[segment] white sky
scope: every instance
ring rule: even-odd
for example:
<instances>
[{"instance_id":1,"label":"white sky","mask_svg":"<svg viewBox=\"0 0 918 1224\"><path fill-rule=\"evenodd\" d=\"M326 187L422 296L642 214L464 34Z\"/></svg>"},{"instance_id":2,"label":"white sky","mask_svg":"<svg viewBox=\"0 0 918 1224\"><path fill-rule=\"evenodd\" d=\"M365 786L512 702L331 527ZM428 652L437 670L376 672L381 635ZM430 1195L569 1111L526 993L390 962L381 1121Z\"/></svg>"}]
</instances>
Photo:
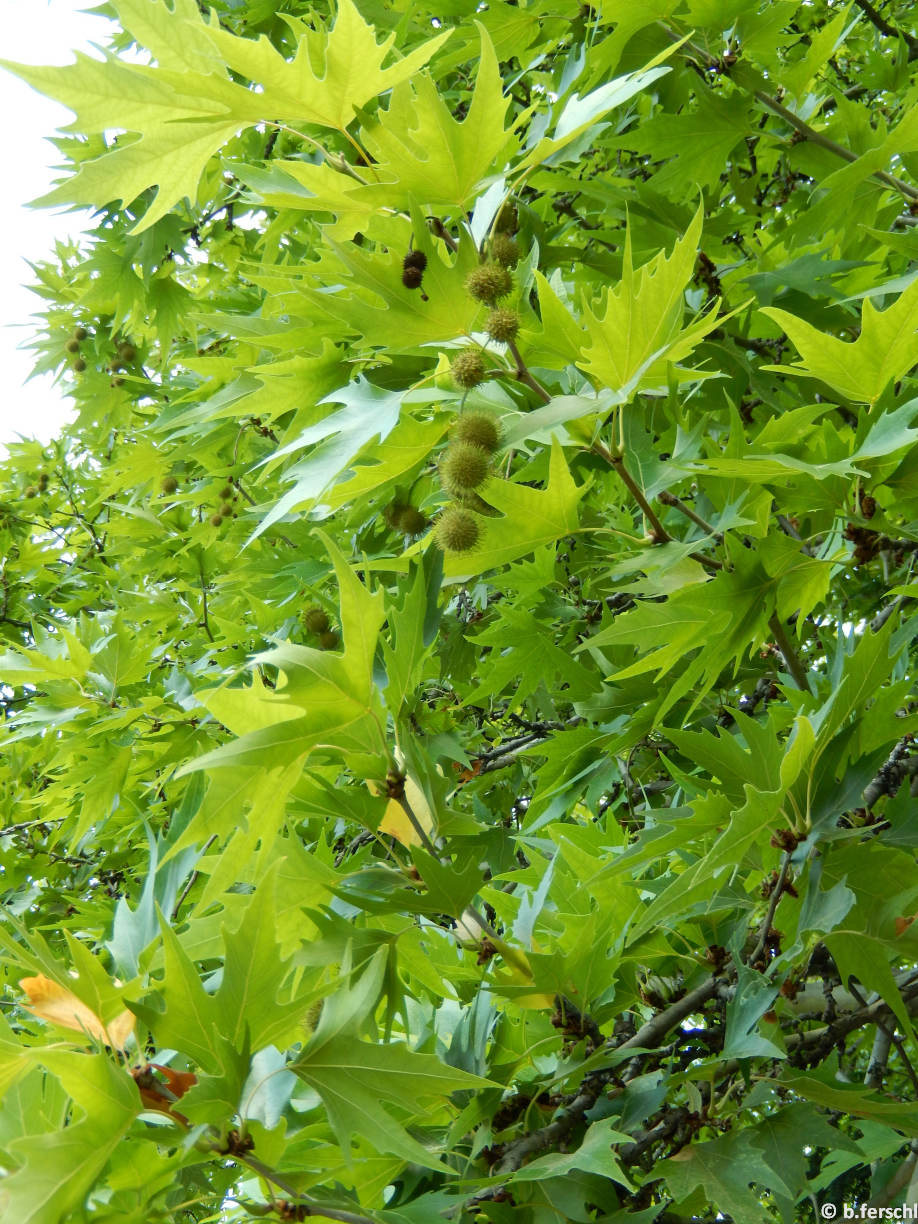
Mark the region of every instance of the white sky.
<instances>
[{"instance_id":1,"label":"white sky","mask_svg":"<svg viewBox=\"0 0 918 1224\"><path fill-rule=\"evenodd\" d=\"M33 278L25 259L37 261L48 256L56 239L78 234L88 219L88 214L25 208L26 203L51 188L58 151L45 138L73 120L72 112L32 91L27 85L0 67L0 110L7 118L4 133L4 158L6 169L0 199L0 377L0 456L4 441L15 440L17 433L49 440L68 417L68 404L61 388L47 375L24 384L32 369L32 354L18 349L34 329L28 317L42 308L42 301L22 287ZM74 49L90 51L90 42L103 42L108 22L83 10L92 8L94 0L0 0L0 57L21 63L64 64L73 62Z\"/></svg>"}]
</instances>

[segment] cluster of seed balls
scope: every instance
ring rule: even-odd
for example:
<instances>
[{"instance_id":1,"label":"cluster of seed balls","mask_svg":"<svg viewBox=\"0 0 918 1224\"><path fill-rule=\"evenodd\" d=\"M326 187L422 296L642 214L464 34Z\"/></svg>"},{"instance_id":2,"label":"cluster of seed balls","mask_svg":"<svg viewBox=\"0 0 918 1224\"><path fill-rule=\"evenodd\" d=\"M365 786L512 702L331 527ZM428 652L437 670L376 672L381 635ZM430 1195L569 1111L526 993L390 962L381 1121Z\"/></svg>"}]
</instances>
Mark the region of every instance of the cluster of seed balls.
<instances>
[{"instance_id":1,"label":"cluster of seed balls","mask_svg":"<svg viewBox=\"0 0 918 1224\"><path fill-rule=\"evenodd\" d=\"M323 650L332 650L337 647L339 640L339 635L332 627L328 616L324 609L316 605L308 608L301 614L301 620L307 632L316 636L318 647Z\"/></svg>"},{"instance_id":2,"label":"cluster of seed balls","mask_svg":"<svg viewBox=\"0 0 918 1224\"><path fill-rule=\"evenodd\" d=\"M49 476L47 472L43 471L39 473L36 484L29 484L24 490L24 496L30 499L35 497L42 493L46 492L49 482Z\"/></svg>"},{"instance_id":3,"label":"cluster of seed balls","mask_svg":"<svg viewBox=\"0 0 918 1224\"><path fill-rule=\"evenodd\" d=\"M209 517L209 524L215 528L220 528L223 524L224 520L235 516L233 502L238 499L231 484L226 483L220 490L218 495L221 501L220 509ZM162 480L160 484L161 491L168 496L174 494L178 488L178 479L173 475L167 475Z\"/></svg>"},{"instance_id":4,"label":"cluster of seed balls","mask_svg":"<svg viewBox=\"0 0 918 1224\"><path fill-rule=\"evenodd\" d=\"M439 471L443 489L456 500L438 518L434 534L436 542L446 551L460 553L475 549L481 538L480 519L472 510L488 512L488 508L476 491L491 474L493 455L500 447L500 429L493 417L486 412L470 411L460 414L453 428L451 441L440 462ZM521 321L516 311L499 305L499 301L512 291L513 282L510 270L519 260L519 247L512 234L518 227L517 209L511 204L504 204L495 222L495 232L489 244L489 258L469 274L465 287L472 298L491 307L484 329L493 340L505 343L515 341ZM485 380L486 370L483 350L477 346L469 346L458 353L451 364L451 374L458 387L467 391Z\"/></svg>"},{"instance_id":5,"label":"cluster of seed balls","mask_svg":"<svg viewBox=\"0 0 918 1224\"><path fill-rule=\"evenodd\" d=\"M495 231L489 243L489 257L469 274L465 283L466 290L473 299L490 307L490 312L485 323L485 330L491 339L503 343L515 342L520 326L519 315L515 310L499 305L500 300L511 293L514 285L510 270L519 260L519 246L513 234L519 224L516 206L507 203L502 208L495 222ZM483 349L477 346L468 346L459 352L451 363L451 375L460 388L467 390L479 385L487 375Z\"/></svg>"},{"instance_id":6,"label":"cluster of seed balls","mask_svg":"<svg viewBox=\"0 0 918 1224\"><path fill-rule=\"evenodd\" d=\"M434 537L437 544L446 551L457 553L469 551L477 546L481 537L480 519L472 509L488 512L489 508L476 492L491 473L493 455L500 445L500 428L489 412L470 411L460 414L453 427L451 440L440 461L439 472L442 487L455 501L443 510L436 523Z\"/></svg>"},{"instance_id":7,"label":"cluster of seed balls","mask_svg":"<svg viewBox=\"0 0 918 1224\"><path fill-rule=\"evenodd\" d=\"M115 376L110 384L114 387L119 387L123 385L125 380L117 372L134 362L137 356L137 349L129 340L123 340L117 343L116 349L108 368ZM79 374L87 370L87 362L81 354L81 343L87 339L90 334L85 326L77 326L64 346L67 353L72 359L72 369Z\"/></svg>"}]
</instances>

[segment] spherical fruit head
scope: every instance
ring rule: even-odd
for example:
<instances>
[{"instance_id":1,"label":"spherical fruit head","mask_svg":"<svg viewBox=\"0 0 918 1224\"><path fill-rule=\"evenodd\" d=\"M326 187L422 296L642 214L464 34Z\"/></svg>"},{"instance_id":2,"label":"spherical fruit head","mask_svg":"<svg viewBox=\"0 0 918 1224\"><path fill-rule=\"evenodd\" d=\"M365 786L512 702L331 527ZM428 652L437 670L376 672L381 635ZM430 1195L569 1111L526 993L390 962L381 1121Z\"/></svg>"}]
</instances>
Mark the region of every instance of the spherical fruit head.
<instances>
[{"instance_id":1,"label":"spherical fruit head","mask_svg":"<svg viewBox=\"0 0 918 1224\"><path fill-rule=\"evenodd\" d=\"M479 446L466 442L454 442L446 449L440 464L440 476L444 489L453 496L458 496L478 488L488 476L490 467L490 455Z\"/></svg>"},{"instance_id":2,"label":"spherical fruit head","mask_svg":"<svg viewBox=\"0 0 918 1224\"><path fill-rule=\"evenodd\" d=\"M65 347L66 351L70 353L74 353L78 352L80 347L79 342L75 337L72 337L66 342Z\"/></svg>"},{"instance_id":3,"label":"spherical fruit head","mask_svg":"<svg viewBox=\"0 0 918 1224\"><path fill-rule=\"evenodd\" d=\"M73 365L74 370L81 373L87 368L86 361L82 358L78 358Z\"/></svg>"},{"instance_id":4,"label":"spherical fruit head","mask_svg":"<svg viewBox=\"0 0 918 1224\"><path fill-rule=\"evenodd\" d=\"M419 288L423 279L423 273L421 269L413 266L407 266L402 273L402 282L405 287L411 289Z\"/></svg>"},{"instance_id":5,"label":"spherical fruit head","mask_svg":"<svg viewBox=\"0 0 918 1224\"><path fill-rule=\"evenodd\" d=\"M86 327L78 326L73 333L73 338L79 342L86 339L88 334Z\"/></svg>"},{"instance_id":6,"label":"spherical fruit head","mask_svg":"<svg viewBox=\"0 0 918 1224\"><path fill-rule=\"evenodd\" d=\"M121 361L126 363L132 361L136 358L137 352L135 346L128 342L118 345L118 354Z\"/></svg>"},{"instance_id":7,"label":"spherical fruit head","mask_svg":"<svg viewBox=\"0 0 918 1224\"><path fill-rule=\"evenodd\" d=\"M452 431L454 441L474 445L489 453L497 450L500 444L500 427L489 413L473 411L461 414L455 421Z\"/></svg>"},{"instance_id":8,"label":"spherical fruit head","mask_svg":"<svg viewBox=\"0 0 918 1224\"><path fill-rule=\"evenodd\" d=\"M478 521L472 513L459 507L448 507L439 518L435 530L435 538L438 545L446 551L460 553L473 550L480 538L480 529Z\"/></svg>"},{"instance_id":9,"label":"spherical fruit head","mask_svg":"<svg viewBox=\"0 0 918 1224\"><path fill-rule=\"evenodd\" d=\"M466 348L456 355L451 364L451 374L456 384L463 389L468 389L476 386L483 381L485 373L485 363L481 350L476 348Z\"/></svg>"},{"instance_id":10,"label":"spherical fruit head","mask_svg":"<svg viewBox=\"0 0 918 1224\"><path fill-rule=\"evenodd\" d=\"M514 233L518 228L519 221L518 216L518 211L516 205L507 200L502 206L495 220L494 227L495 231L499 233Z\"/></svg>"},{"instance_id":11,"label":"spherical fruit head","mask_svg":"<svg viewBox=\"0 0 918 1224\"><path fill-rule=\"evenodd\" d=\"M161 490L167 494L172 494L177 490L178 484L176 477L170 475L163 478L161 482Z\"/></svg>"},{"instance_id":12,"label":"spherical fruit head","mask_svg":"<svg viewBox=\"0 0 918 1224\"><path fill-rule=\"evenodd\" d=\"M406 506L401 508L394 522L396 529L406 536L420 535L427 527L428 521L425 515L419 510L412 506Z\"/></svg>"},{"instance_id":13,"label":"spherical fruit head","mask_svg":"<svg viewBox=\"0 0 918 1224\"><path fill-rule=\"evenodd\" d=\"M519 246L515 239L508 234L498 232L494 237L491 244L491 256L499 263L508 268L515 267L519 259Z\"/></svg>"},{"instance_id":14,"label":"spherical fruit head","mask_svg":"<svg viewBox=\"0 0 918 1224\"><path fill-rule=\"evenodd\" d=\"M218 528L223 524L223 517L219 514L215 514L210 517L209 522L213 527Z\"/></svg>"},{"instance_id":15,"label":"spherical fruit head","mask_svg":"<svg viewBox=\"0 0 918 1224\"><path fill-rule=\"evenodd\" d=\"M414 268L423 273L427 266L427 257L422 251L416 250L411 250L405 256L403 262L403 269Z\"/></svg>"},{"instance_id":16,"label":"spherical fruit head","mask_svg":"<svg viewBox=\"0 0 918 1224\"><path fill-rule=\"evenodd\" d=\"M319 634L326 632L330 626L329 618L324 610L316 605L307 609L303 614L303 624L308 631Z\"/></svg>"},{"instance_id":17,"label":"spherical fruit head","mask_svg":"<svg viewBox=\"0 0 918 1224\"><path fill-rule=\"evenodd\" d=\"M333 650L337 648L339 640L338 633L332 630L328 630L318 635L318 645L321 650Z\"/></svg>"},{"instance_id":18,"label":"spherical fruit head","mask_svg":"<svg viewBox=\"0 0 918 1224\"><path fill-rule=\"evenodd\" d=\"M220 498L225 501L230 499L233 494L233 489L231 485L227 484L221 488L219 494Z\"/></svg>"},{"instance_id":19,"label":"spherical fruit head","mask_svg":"<svg viewBox=\"0 0 918 1224\"><path fill-rule=\"evenodd\" d=\"M224 502L220 508L220 513L221 517L226 518L230 517L233 512L232 504L228 502Z\"/></svg>"},{"instance_id":20,"label":"spherical fruit head","mask_svg":"<svg viewBox=\"0 0 918 1224\"><path fill-rule=\"evenodd\" d=\"M496 308L490 313L486 325L486 329L490 337L499 342L508 343L514 341L519 331L520 321L519 316L516 311L504 308Z\"/></svg>"},{"instance_id":21,"label":"spherical fruit head","mask_svg":"<svg viewBox=\"0 0 918 1224\"><path fill-rule=\"evenodd\" d=\"M29 485L24 489L24 494L26 498L33 498L37 496L38 490L35 486Z\"/></svg>"},{"instance_id":22,"label":"spherical fruit head","mask_svg":"<svg viewBox=\"0 0 918 1224\"><path fill-rule=\"evenodd\" d=\"M489 304L508 294L512 287L512 279L508 270L499 263L490 262L481 265L470 273L465 282L466 290L474 299Z\"/></svg>"}]
</instances>

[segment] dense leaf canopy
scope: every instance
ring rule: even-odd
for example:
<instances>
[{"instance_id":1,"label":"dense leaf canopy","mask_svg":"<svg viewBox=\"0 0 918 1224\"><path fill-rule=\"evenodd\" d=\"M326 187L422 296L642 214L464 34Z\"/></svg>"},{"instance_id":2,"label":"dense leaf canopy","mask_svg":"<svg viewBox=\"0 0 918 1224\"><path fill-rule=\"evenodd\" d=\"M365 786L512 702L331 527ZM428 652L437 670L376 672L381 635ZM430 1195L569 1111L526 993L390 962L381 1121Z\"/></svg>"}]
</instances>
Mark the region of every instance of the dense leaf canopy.
<instances>
[{"instance_id":1,"label":"dense leaf canopy","mask_svg":"<svg viewBox=\"0 0 918 1224\"><path fill-rule=\"evenodd\" d=\"M53 443L15 442L0 471L0 891L0 1216L18 1224L132 1224L312 1218L361 1224L799 1221L916 1201L918 756L913 745L918 528L918 45L907 0L604 0L415 0L111 0L111 46L64 68L9 68L74 111L50 204L92 207L97 226L34 269L46 306L35 350L74 401L74 420Z\"/></svg>"}]
</instances>

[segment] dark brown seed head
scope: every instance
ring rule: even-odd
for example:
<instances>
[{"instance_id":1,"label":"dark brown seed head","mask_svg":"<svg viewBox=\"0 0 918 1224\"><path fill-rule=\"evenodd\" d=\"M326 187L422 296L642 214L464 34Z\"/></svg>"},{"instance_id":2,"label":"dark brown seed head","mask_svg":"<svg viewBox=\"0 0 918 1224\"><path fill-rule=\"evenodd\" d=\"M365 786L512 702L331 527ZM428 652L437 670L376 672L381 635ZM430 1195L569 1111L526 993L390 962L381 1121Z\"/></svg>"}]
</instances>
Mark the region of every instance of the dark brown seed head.
<instances>
[{"instance_id":1,"label":"dark brown seed head","mask_svg":"<svg viewBox=\"0 0 918 1224\"><path fill-rule=\"evenodd\" d=\"M427 266L427 257L422 251L416 250L411 250L405 256L403 262L403 269L414 268L423 273Z\"/></svg>"},{"instance_id":2,"label":"dark brown seed head","mask_svg":"<svg viewBox=\"0 0 918 1224\"><path fill-rule=\"evenodd\" d=\"M314 606L307 609L302 616L303 624L308 631L319 634L326 632L330 626L330 622L326 612L320 607Z\"/></svg>"},{"instance_id":3,"label":"dark brown seed head","mask_svg":"<svg viewBox=\"0 0 918 1224\"><path fill-rule=\"evenodd\" d=\"M402 273L402 282L405 287L411 289L416 289L420 287L423 279L423 274L422 270L413 266L409 266L404 269Z\"/></svg>"}]
</instances>

